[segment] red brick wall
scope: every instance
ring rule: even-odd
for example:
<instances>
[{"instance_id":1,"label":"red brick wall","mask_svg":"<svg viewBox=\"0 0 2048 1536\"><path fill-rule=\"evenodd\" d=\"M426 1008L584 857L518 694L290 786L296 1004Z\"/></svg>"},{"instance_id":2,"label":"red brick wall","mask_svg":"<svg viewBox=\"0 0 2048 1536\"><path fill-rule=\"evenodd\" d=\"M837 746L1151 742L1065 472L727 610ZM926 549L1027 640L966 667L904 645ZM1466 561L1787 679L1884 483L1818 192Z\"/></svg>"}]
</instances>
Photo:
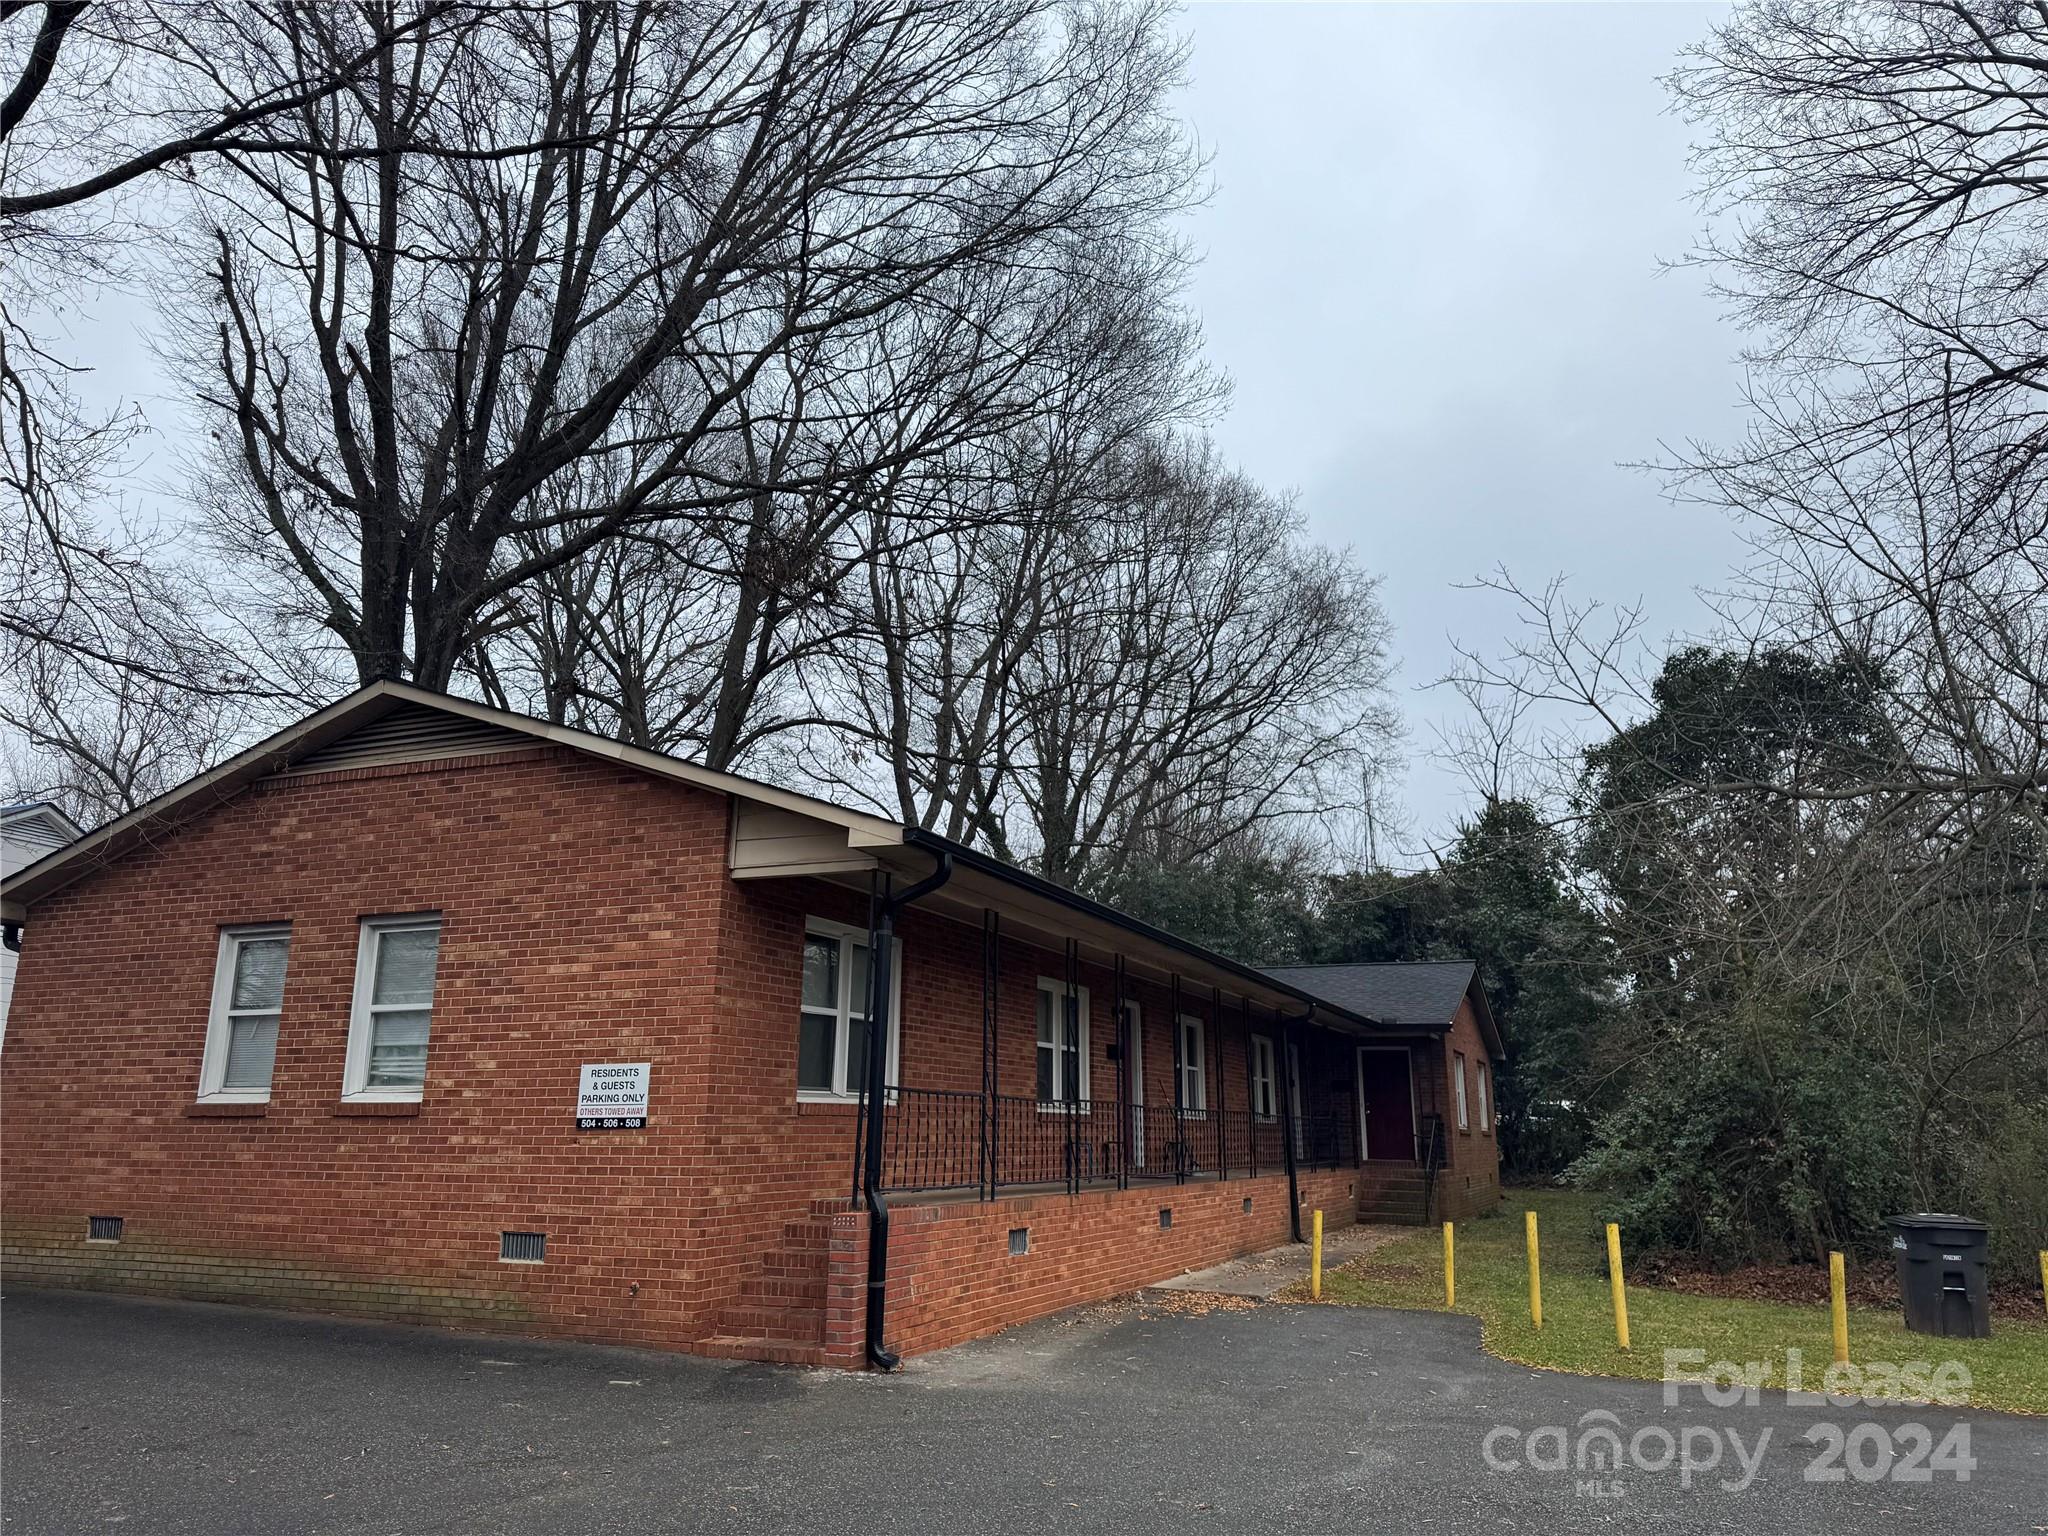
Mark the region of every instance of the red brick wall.
<instances>
[{"instance_id":1,"label":"red brick wall","mask_svg":"<svg viewBox=\"0 0 2048 1536\"><path fill-rule=\"evenodd\" d=\"M1286 1178L1281 1175L1255 1179L1147 1184L1127 1190L1011 1197L991 1202L905 1206L892 1211L886 1337L889 1347L906 1356L951 1346L1064 1308L1101 1299L1290 1240ZM1327 1230L1352 1223L1357 1208L1354 1170L1300 1174L1304 1236L1312 1209L1324 1209ZM854 1297L866 1280L865 1242L834 1250L834 1294ZM1029 1232L1027 1253L1012 1255L1008 1234L1019 1227ZM1160 1226L1160 1211L1172 1211L1171 1228Z\"/></svg>"},{"instance_id":2,"label":"red brick wall","mask_svg":"<svg viewBox=\"0 0 2048 1536\"><path fill-rule=\"evenodd\" d=\"M267 781L34 908L0 1070L0 1205L6 1273L13 1281L151 1291L630 1342L687 1345L705 1336L788 1222L851 1192L852 1106L796 1103L795 1068L802 923L809 914L865 924L865 898L822 882L730 880L725 800L564 750L540 748L484 761L404 765ZM444 922L425 1092L418 1106L343 1106L339 1096L361 916L433 910ZM195 1106L220 927L290 922L289 966L270 1103L256 1108ZM981 1004L979 933L914 911L903 918L902 1081L911 1086L979 1088ZM1252 1229L1232 1216L1249 1184L1193 1196L1180 1236L1090 1269L1078 1247L1049 1295L1094 1295L1239 1250ZM1062 975L1061 957L1010 943L1003 950L1001 1089L1035 1091L1035 978ZM639 1132L577 1133L572 1104L581 1062L651 1061L651 1124ZM1209 1027L1211 1104L1247 1104L1242 1024L1229 1004ZM1168 993L1142 985L1147 1099L1173 1104ZM1093 1094L1115 1099L1110 974L1088 966ZM500 1231L546 1231L545 1265L498 1263ZM125 1217L120 1245L85 1243L88 1215ZM1261 1243L1286 1225L1254 1194ZM1349 1069L1329 1087L1329 1104L1349 1103ZM1187 995L1182 1010L1211 1017L1211 999Z\"/></svg>"},{"instance_id":3,"label":"red brick wall","mask_svg":"<svg viewBox=\"0 0 2048 1536\"><path fill-rule=\"evenodd\" d=\"M1452 1027L1442 1045L1442 1089L1449 1165L1438 1176L1438 1207L1444 1219L1461 1219L1490 1209L1500 1202L1499 1150L1491 1113L1482 1124L1476 1076L1481 1065L1492 1066L1470 999L1462 1001ZM1468 1126L1462 1133L1457 1127L1455 1091L1452 1082L1459 1052L1464 1053L1467 1077ZM1488 1109L1495 1107L1498 1085L1489 1084Z\"/></svg>"},{"instance_id":4,"label":"red brick wall","mask_svg":"<svg viewBox=\"0 0 2048 1536\"><path fill-rule=\"evenodd\" d=\"M135 1289L652 1343L689 1338L710 1311L709 1278L741 1248L710 1186L725 1122L695 1085L738 1051L713 1023L726 1004L726 808L722 799L547 748L478 765L407 765L267 782L33 909L0 1077L0 1190L8 1274L18 1281ZM438 910L444 924L424 1102L363 1116L339 1102L360 916ZM220 925L288 921L293 931L270 1103L218 1119L194 1111ZM580 1062L652 1061L651 1129L578 1134L572 1116ZM498 1263L503 1229L547 1231L544 1266ZM126 1237L117 1247L82 1242L87 1214L123 1215Z\"/></svg>"}]
</instances>

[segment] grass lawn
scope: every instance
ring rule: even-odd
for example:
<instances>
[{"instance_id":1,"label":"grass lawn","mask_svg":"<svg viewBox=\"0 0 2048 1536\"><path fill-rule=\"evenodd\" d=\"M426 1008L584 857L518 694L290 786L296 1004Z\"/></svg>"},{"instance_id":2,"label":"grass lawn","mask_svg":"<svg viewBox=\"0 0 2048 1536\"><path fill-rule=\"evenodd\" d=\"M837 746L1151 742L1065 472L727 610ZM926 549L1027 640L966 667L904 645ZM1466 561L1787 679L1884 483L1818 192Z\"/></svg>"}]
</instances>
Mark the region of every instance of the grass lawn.
<instances>
[{"instance_id":1,"label":"grass lawn","mask_svg":"<svg viewBox=\"0 0 2048 1536\"><path fill-rule=\"evenodd\" d=\"M1487 1351L1517 1363L1572 1372L1662 1380L1666 1349L1701 1349L1708 1369L1719 1361L1765 1364L1764 1386L1785 1387L1788 1349L1800 1350L1801 1385L1816 1392L1833 1358L1828 1308L1695 1296L1659 1288L1631 1286L1627 1293L1632 1349L1625 1354L1616 1347L1602 1235L1593 1197L1575 1192L1513 1189L1500 1215L1462 1223L1456 1229L1457 1311L1480 1317ZM1969 1371L1968 1403L1978 1407L2048 1415L2048 1321L1996 1320L1989 1340L1943 1339L1908 1333L1898 1312L1850 1308L1850 1359L1857 1364L1960 1361ZM1443 1310L1444 1298L1441 1229L1422 1229L1324 1276L1324 1303ZM1544 1328L1537 1332L1529 1318L1523 1211L1536 1209L1541 1227ZM1306 1299L1306 1284L1286 1293L1287 1299ZM1888 1395L1873 1386L1865 1396Z\"/></svg>"}]
</instances>

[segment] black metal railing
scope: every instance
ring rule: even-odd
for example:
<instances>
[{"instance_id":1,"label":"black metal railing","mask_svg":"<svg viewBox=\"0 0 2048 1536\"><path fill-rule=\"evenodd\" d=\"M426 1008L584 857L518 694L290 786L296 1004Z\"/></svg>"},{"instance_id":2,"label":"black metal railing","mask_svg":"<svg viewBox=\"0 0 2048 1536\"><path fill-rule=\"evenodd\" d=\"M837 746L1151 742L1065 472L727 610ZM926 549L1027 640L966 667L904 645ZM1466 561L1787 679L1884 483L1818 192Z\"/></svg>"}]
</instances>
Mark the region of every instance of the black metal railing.
<instances>
[{"instance_id":1,"label":"black metal railing","mask_svg":"<svg viewBox=\"0 0 2048 1536\"><path fill-rule=\"evenodd\" d=\"M1305 1169L1320 1170L1357 1165L1357 1124L1351 1115L1304 1115L1297 1123L1297 1165Z\"/></svg>"},{"instance_id":2,"label":"black metal railing","mask_svg":"<svg viewBox=\"0 0 2048 1536\"><path fill-rule=\"evenodd\" d=\"M1028 1096L988 1096L974 1091L891 1088L884 1117L882 1189L898 1192L1053 1187L1277 1174L1286 1166L1286 1123L1241 1109L1219 1110L1155 1105L1121 1105L1113 1100L1044 1101ZM1295 1123L1296 1162L1307 1169L1335 1167L1356 1161L1356 1132L1346 1116L1305 1117Z\"/></svg>"},{"instance_id":3,"label":"black metal railing","mask_svg":"<svg viewBox=\"0 0 2048 1536\"><path fill-rule=\"evenodd\" d=\"M1447 1145L1443 1120L1437 1114L1426 1114L1419 1119L1417 1135L1418 1161L1421 1165L1424 1187L1424 1222L1434 1220L1437 1177L1447 1162Z\"/></svg>"}]
</instances>

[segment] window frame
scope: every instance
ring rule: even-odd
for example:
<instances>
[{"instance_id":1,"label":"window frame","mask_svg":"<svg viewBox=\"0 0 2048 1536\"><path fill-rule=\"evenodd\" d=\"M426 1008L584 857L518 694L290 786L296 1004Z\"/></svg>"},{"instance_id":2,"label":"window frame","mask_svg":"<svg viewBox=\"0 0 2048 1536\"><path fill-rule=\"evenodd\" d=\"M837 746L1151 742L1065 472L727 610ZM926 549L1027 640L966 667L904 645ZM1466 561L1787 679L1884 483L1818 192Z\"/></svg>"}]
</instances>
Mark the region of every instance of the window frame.
<instances>
[{"instance_id":1,"label":"window frame","mask_svg":"<svg viewBox=\"0 0 2048 1536\"><path fill-rule=\"evenodd\" d=\"M820 917L806 917L802 937L804 943L813 937L832 939L842 945L838 974L838 997L836 1005L833 1076L835 1084L846 1085L829 1088L805 1087L799 1082L795 1091L798 1103L858 1104L864 1087L845 1084L850 1057L852 971L843 946L850 941L866 947L870 932L865 928ZM890 989L885 1067L885 1088L898 1087L903 949L901 936L893 936L891 943ZM802 1002L802 946L798 951L798 1005L796 1021L800 1043L803 1014L823 1010L807 1009Z\"/></svg>"},{"instance_id":2,"label":"window frame","mask_svg":"<svg viewBox=\"0 0 2048 1536\"><path fill-rule=\"evenodd\" d=\"M251 940L283 938L287 941L286 972L280 987L278 1009L280 1035L282 1026L284 987L289 981L289 943L291 928L290 922L225 925L219 929L216 965L196 1103L266 1104L270 1100L274 1078L274 1058L271 1084L261 1089L229 1088L224 1084L234 1011L231 1006L235 967L241 945ZM260 1010L238 1010L246 1014Z\"/></svg>"},{"instance_id":3,"label":"window frame","mask_svg":"<svg viewBox=\"0 0 2048 1536\"><path fill-rule=\"evenodd\" d=\"M1178 1099L1184 1116L1205 1118L1209 1107L1207 1101L1208 1061L1206 1020L1198 1014L1182 1013L1177 1022L1180 1033L1176 1043L1176 1069L1182 1074ZM1191 1028L1195 1034L1199 1061L1189 1061L1188 1033ZM1194 1074L1192 1086L1195 1091L1190 1095L1189 1072Z\"/></svg>"},{"instance_id":4,"label":"window frame","mask_svg":"<svg viewBox=\"0 0 2048 1536\"><path fill-rule=\"evenodd\" d=\"M1460 1133L1469 1134L1471 1129L1469 1113L1466 1058L1463 1052L1454 1051L1454 1095L1456 1115L1456 1127Z\"/></svg>"},{"instance_id":5,"label":"window frame","mask_svg":"<svg viewBox=\"0 0 2048 1536\"><path fill-rule=\"evenodd\" d=\"M1250 1035L1252 1111L1254 1119L1262 1123L1273 1123L1279 1119L1280 1090L1277 1052L1272 1036L1262 1033L1254 1033ZM1257 1106L1262 1096L1271 1109L1262 1110Z\"/></svg>"},{"instance_id":6,"label":"window frame","mask_svg":"<svg viewBox=\"0 0 2048 1536\"><path fill-rule=\"evenodd\" d=\"M1039 1113L1065 1113L1070 1103L1065 1098L1037 1099L1037 1073L1038 1053L1048 1048L1048 1043L1037 1036L1036 997L1050 994L1054 1007L1053 1017L1057 1021L1068 990L1064 979L1041 975L1036 978L1034 997L1034 1052L1033 1091ZM1082 1106L1092 1103L1090 1000L1088 986L1077 983L1073 990L1077 1014L1078 1100ZM1059 1088L1057 1065L1061 1051L1056 1037L1050 1044L1055 1059L1054 1088Z\"/></svg>"},{"instance_id":7,"label":"window frame","mask_svg":"<svg viewBox=\"0 0 2048 1536\"><path fill-rule=\"evenodd\" d=\"M1493 1108L1490 1078L1490 1064L1483 1059L1475 1063L1475 1079L1477 1092L1479 1130L1490 1135L1493 1128Z\"/></svg>"},{"instance_id":8,"label":"window frame","mask_svg":"<svg viewBox=\"0 0 2048 1536\"><path fill-rule=\"evenodd\" d=\"M442 914L436 911L363 917L359 921L359 937L341 1101L348 1103L418 1103L423 1101L425 1078L415 1087L371 1086L367 1081L374 1014L372 1000L375 981L375 961L384 933L432 928L437 934L434 985L426 1006L429 1017L429 1056L431 1060L432 1023L439 986L440 937L445 929ZM391 1011L407 1011L394 1006Z\"/></svg>"}]
</instances>

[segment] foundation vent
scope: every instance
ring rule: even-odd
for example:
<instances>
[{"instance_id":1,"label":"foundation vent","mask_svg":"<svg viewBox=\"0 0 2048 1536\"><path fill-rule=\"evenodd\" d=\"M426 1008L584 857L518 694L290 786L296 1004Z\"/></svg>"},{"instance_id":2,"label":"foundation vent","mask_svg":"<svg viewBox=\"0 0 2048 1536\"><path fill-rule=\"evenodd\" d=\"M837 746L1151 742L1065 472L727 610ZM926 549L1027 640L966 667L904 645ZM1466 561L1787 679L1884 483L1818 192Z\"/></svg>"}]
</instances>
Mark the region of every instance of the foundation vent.
<instances>
[{"instance_id":1,"label":"foundation vent","mask_svg":"<svg viewBox=\"0 0 2048 1536\"><path fill-rule=\"evenodd\" d=\"M506 1231L501 1233L500 1260L506 1262L539 1263L544 1261L546 1234L538 1232L524 1232Z\"/></svg>"},{"instance_id":2,"label":"foundation vent","mask_svg":"<svg viewBox=\"0 0 2048 1536\"><path fill-rule=\"evenodd\" d=\"M88 1241L119 1242L123 1238L124 1218L119 1216L88 1216Z\"/></svg>"}]
</instances>

